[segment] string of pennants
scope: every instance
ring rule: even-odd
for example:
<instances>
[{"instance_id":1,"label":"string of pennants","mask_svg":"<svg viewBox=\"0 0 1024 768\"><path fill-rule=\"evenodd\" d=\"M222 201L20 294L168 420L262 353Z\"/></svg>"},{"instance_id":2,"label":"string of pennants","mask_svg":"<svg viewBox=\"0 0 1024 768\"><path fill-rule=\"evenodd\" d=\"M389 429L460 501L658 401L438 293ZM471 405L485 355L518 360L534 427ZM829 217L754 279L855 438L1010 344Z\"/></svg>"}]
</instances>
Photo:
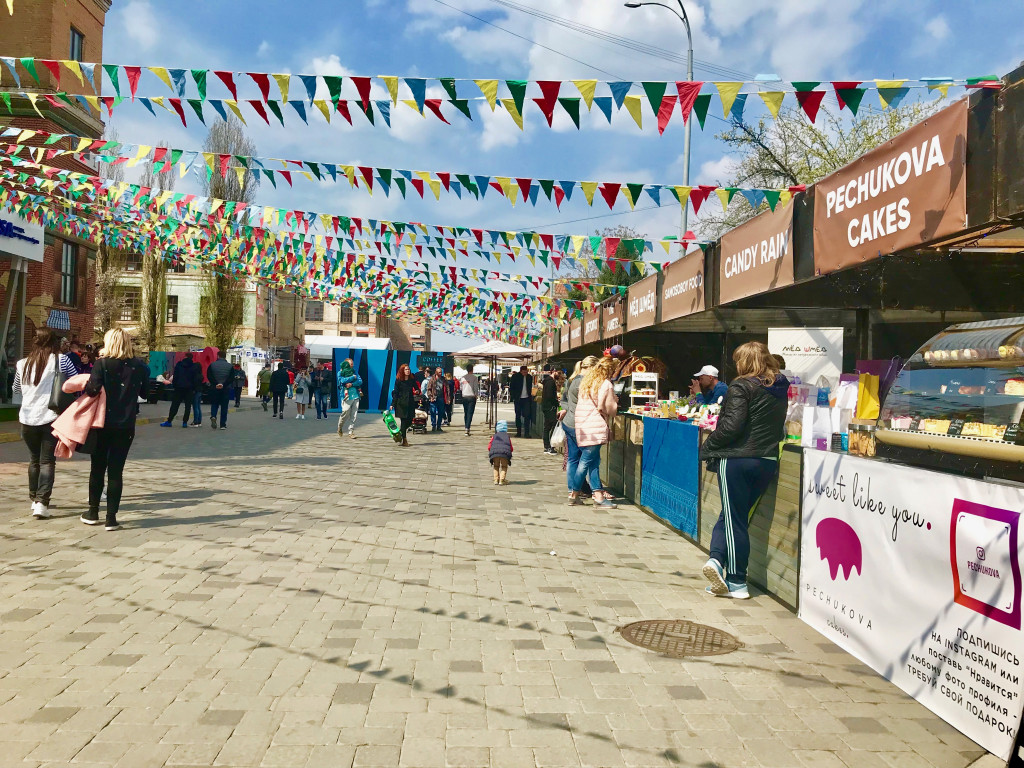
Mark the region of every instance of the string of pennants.
<instances>
[{"instance_id":1,"label":"string of pennants","mask_svg":"<svg viewBox=\"0 0 1024 768\"><path fill-rule=\"evenodd\" d=\"M267 177L276 189L278 177L291 186L296 176L315 181L349 182L350 188L364 190L372 196L375 185L388 198L395 188L403 199L414 192L423 198L428 188L439 201L442 190L463 200L463 193L482 200L490 189L514 206L521 199L535 206L542 195L558 207L578 190L589 207L599 194L610 210L623 198L632 210L644 193L660 207L665 194L684 206L688 200L696 215L711 193L715 193L725 211L737 193L756 210L765 202L773 212L778 204L787 205L795 192L805 191L805 184L780 189L723 187L716 185L683 186L646 183L583 181L492 176L451 172L395 169L298 160L210 153L126 143L12 127L0 130L0 137L12 142L5 151L11 156L29 155L38 162L62 156L89 157L105 162L133 167L142 162L151 163L160 174L176 169L182 178L190 171L200 171L208 175L235 173L241 186L250 173L257 181ZM68 144L66 148L55 147L58 142Z\"/></svg>"},{"instance_id":2,"label":"string of pennants","mask_svg":"<svg viewBox=\"0 0 1024 768\"><path fill-rule=\"evenodd\" d=\"M13 167L38 169L46 178L35 183L57 184L54 179L74 184L77 191L103 194L112 200L152 206L156 213L179 213L184 210L241 221L252 227L272 231L282 227L294 229L293 236L302 237L307 248L328 238L344 238L376 243L380 251L408 246L421 254L424 250L436 257L478 256L500 264L502 257L514 262L523 258L559 269L564 260L590 262L613 269L638 263L656 269L662 266L660 262L642 258L645 254L654 252L656 242L669 255L675 245L708 245L693 238L665 238L659 241L578 235L479 229L458 226L382 220L246 204L171 191L159 192L143 186L55 168L21 158L7 156ZM616 257L620 246L636 258ZM605 259L596 259L587 254L595 255L604 248Z\"/></svg>"},{"instance_id":3,"label":"string of pennants","mask_svg":"<svg viewBox=\"0 0 1024 768\"><path fill-rule=\"evenodd\" d=\"M93 63L25 57L0 57L16 89L0 92L0 102L12 111L11 95L28 99L36 110L40 97L56 108L77 103L111 114L127 98L141 103L155 116L155 106L173 113L187 126L186 109L203 122L215 114L225 120L230 111L244 123L243 106L270 125L269 111L284 126L286 111L306 123L317 110L328 123L336 113L352 125L352 108L359 109L375 125L375 113L390 128L393 108L401 103L425 117L428 113L450 125L442 105L472 120L471 102L484 101L492 112L502 107L522 130L524 109L537 107L551 127L558 107L579 129L582 106L592 113L594 106L611 123L613 112L625 110L642 129L645 111L654 116L660 133L665 131L677 109L684 123L694 114L703 128L713 96L717 94L724 116L741 118L749 96L757 96L775 118L787 97L792 97L813 123L828 89L834 93L840 107L856 114L867 91L876 91L882 109L897 106L914 88L935 91L945 97L950 88L1001 88L1001 79L993 75L963 78L937 77L851 81L679 81L521 80L313 75L174 68ZM139 95L139 85L145 72L168 87L172 96ZM37 86L42 86L41 73L51 75L58 89L55 94L23 90L20 70ZM88 81L94 95L72 94L59 90L63 74L72 75L83 89ZM260 98L239 98L239 87L252 81ZM230 98L209 98L209 86L218 82ZM101 96L104 75L116 96ZM273 82L281 99L271 98ZM471 84L474 95L464 95Z\"/></svg>"}]
</instances>

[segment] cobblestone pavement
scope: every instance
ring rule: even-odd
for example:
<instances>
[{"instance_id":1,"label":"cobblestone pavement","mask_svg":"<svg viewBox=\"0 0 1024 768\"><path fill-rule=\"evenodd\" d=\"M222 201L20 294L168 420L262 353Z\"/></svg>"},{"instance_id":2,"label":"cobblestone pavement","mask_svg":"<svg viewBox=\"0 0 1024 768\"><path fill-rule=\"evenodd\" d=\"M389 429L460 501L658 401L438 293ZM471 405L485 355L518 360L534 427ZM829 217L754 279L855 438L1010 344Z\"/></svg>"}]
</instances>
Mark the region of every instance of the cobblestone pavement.
<instances>
[{"instance_id":1,"label":"cobblestone pavement","mask_svg":"<svg viewBox=\"0 0 1024 768\"><path fill-rule=\"evenodd\" d=\"M228 431L141 428L128 466L121 532L109 533L80 525L88 464L78 459L58 465L54 519L36 522L29 517L20 444L0 448L0 766L425 766L703 766L849 766L859 768L970 765L983 751L764 595L739 604L704 596L700 551L631 506L609 511L565 507L560 460L541 454L539 441L518 440L508 487L493 487L482 434L467 438L458 430L415 438L413 449L397 449L374 415L361 415L356 440L337 438L333 422L274 420L259 411L232 414ZM615 628L641 618L680 618L706 623L738 635L745 647L729 655L688 660L668 659L625 643Z\"/></svg>"}]
</instances>

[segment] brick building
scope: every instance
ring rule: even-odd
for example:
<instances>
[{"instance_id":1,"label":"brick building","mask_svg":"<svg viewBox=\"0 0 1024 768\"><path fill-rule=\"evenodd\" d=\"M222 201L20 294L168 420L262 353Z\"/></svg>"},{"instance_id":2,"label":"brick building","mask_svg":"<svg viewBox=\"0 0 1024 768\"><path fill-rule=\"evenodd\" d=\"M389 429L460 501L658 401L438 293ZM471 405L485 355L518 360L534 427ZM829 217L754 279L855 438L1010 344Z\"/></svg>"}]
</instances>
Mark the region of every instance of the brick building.
<instances>
[{"instance_id":1,"label":"brick building","mask_svg":"<svg viewBox=\"0 0 1024 768\"><path fill-rule=\"evenodd\" d=\"M4 251L4 240L0 238L0 319L3 330L0 358L17 359L39 326L65 326L66 332L83 340L92 339L94 331L93 314L95 280L92 275L95 245L52 231L45 231L42 261L27 260ZM13 17L5 16L0 27L0 55L18 58L31 57L61 61L101 62L105 16L111 7L111 0L65 0L19 3ZM103 135L104 126L99 113L83 106L55 108L44 99L36 99L37 112L28 98L12 95L12 112L0 109L0 128L10 126L97 138ZM39 67L38 83L19 64L20 88L7 69L0 74L0 90L46 93L61 90L71 94L100 95L101 77L95 77L96 91L78 79L62 64L60 82L44 67ZM68 159L56 158L49 162L54 166L95 175L96 168ZM0 220L12 221L13 217L0 209Z\"/></svg>"}]
</instances>

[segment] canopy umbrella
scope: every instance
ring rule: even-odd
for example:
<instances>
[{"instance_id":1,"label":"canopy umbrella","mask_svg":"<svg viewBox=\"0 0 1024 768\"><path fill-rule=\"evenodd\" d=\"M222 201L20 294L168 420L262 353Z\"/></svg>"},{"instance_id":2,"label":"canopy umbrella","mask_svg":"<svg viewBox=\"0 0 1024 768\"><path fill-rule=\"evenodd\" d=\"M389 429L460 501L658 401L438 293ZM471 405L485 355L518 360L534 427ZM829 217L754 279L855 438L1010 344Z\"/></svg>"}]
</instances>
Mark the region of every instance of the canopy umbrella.
<instances>
[{"instance_id":1,"label":"canopy umbrella","mask_svg":"<svg viewBox=\"0 0 1024 768\"><path fill-rule=\"evenodd\" d=\"M458 358L489 358L489 377L492 382L497 378L498 361L501 360L526 362L532 360L538 353L534 350L495 340L492 340L455 353ZM497 423L497 397L491 397L488 402L487 415L487 425L490 429Z\"/></svg>"}]
</instances>

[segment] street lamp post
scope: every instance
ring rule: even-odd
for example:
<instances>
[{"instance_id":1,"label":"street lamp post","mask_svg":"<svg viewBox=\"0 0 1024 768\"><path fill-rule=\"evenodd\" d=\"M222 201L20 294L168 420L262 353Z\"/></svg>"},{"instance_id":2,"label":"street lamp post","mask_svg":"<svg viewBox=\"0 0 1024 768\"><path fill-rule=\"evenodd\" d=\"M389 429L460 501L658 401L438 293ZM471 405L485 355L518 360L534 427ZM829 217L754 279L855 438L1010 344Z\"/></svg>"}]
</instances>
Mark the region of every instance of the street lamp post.
<instances>
[{"instance_id":1,"label":"street lamp post","mask_svg":"<svg viewBox=\"0 0 1024 768\"><path fill-rule=\"evenodd\" d=\"M693 43L690 23L682 0L676 0L679 6L679 11L670 5L654 0L632 0L624 4L628 8L638 8L643 6L652 5L660 6L671 11L683 22L686 31L688 44L687 61L687 81L693 82ZM692 123L687 119L685 128L684 151L684 167L683 186L689 186L690 156L691 133ZM682 227L681 238L686 238L688 213L687 205L682 205ZM685 253L685 245L683 249Z\"/></svg>"}]
</instances>

